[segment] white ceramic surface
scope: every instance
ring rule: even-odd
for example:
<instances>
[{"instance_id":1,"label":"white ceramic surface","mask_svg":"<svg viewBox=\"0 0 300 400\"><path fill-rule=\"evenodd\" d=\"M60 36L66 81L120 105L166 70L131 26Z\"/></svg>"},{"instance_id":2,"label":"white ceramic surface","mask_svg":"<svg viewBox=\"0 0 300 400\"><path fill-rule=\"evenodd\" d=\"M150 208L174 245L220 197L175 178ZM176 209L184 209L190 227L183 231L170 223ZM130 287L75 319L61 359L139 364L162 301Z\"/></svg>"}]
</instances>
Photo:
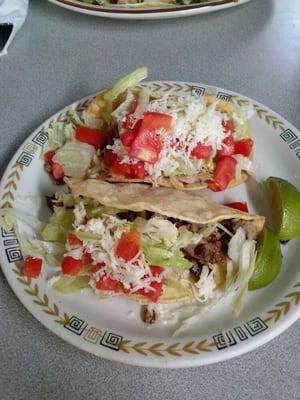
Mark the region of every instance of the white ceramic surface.
<instances>
[{"instance_id":1,"label":"white ceramic surface","mask_svg":"<svg viewBox=\"0 0 300 400\"><path fill-rule=\"evenodd\" d=\"M283 246L284 259L281 272L275 282L268 287L248 294L245 306L239 318L235 319L228 301L220 304L187 330L177 337L171 335L177 327L176 323L162 324L158 323L148 328L140 319L140 306L124 299L114 298L98 301L90 290L74 295L61 295L52 290L43 278L36 280L22 277L19 272L19 267L22 257L21 251L14 232L5 232L2 228L0 242L0 256L2 268L7 279L16 295L29 311L50 330L68 342L84 350L109 359L137 365L171 368L202 365L220 361L245 353L272 339L293 323L300 315L299 303L300 299L300 270L296 267L299 259L300 237ZM255 159L260 177L264 179L271 175L284 177L299 187L300 177L300 135L296 129L280 116L261 104L240 95L221 89L200 84L176 82L150 82L142 84L159 93L174 93L185 96L190 94L198 96L209 94L240 105L252 104L255 114L251 120L255 145ZM42 146L47 140L47 130L51 121L66 121L75 113L81 113L92 96L73 104L58 112L31 134L17 151L8 166L1 183L0 191L1 207L17 207L34 216L43 217L48 213L44 196L57 190L44 170L41 156ZM267 207L261 185L251 179L245 184L218 194L208 193L219 202L247 201L251 212L264 214L268 217ZM42 200L41 209L34 208L30 202L24 200L28 196L36 196Z\"/></svg>"},{"instance_id":2,"label":"white ceramic surface","mask_svg":"<svg viewBox=\"0 0 300 400\"><path fill-rule=\"evenodd\" d=\"M103 6L85 3L79 0L48 0L57 5L65 8L71 10L90 15L93 15L103 17L123 19L161 19L181 17L206 13L221 10L243 4L248 2L251 0L214 0L204 3L185 5L172 5L165 7L140 7L126 5L122 6L118 5L107 5Z\"/></svg>"}]
</instances>

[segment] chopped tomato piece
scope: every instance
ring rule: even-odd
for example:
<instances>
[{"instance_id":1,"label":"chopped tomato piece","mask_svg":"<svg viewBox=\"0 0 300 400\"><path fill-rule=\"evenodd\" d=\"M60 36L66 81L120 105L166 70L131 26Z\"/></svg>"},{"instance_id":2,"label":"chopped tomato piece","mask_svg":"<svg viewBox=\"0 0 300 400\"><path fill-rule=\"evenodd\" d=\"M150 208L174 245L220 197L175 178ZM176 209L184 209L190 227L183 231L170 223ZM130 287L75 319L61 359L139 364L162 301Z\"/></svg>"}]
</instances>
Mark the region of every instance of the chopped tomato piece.
<instances>
[{"instance_id":1,"label":"chopped tomato piece","mask_svg":"<svg viewBox=\"0 0 300 400\"><path fill-rule=\"evenodd\" d=\"M139 179L144 179L147 175L148 177L148 173L145 168L145 163L142 161L137 162L139 163L133 164L132 165L132 169L135 177Z\"/></svg>"},{"instance_id":2,"label":"chopped tomato piece","mask_svg":"<svg viewBox=\"0 0 300 400\"><path fill-rule=\"evenodd\" d=\"M229 156L222 156L217 159L217 160L215 168L214 175L212 182L207 187L213 191L221 191L225 189L233 178L234 178L235 174L235 169L237 162L233 157Z\"/></svg>"},{"instance_id":3,"label":"chopped tomato piece","mask_svg":"<svg viewBox=\"0 0 300 400\"><path fill-rule=\"evenodd\" d=\"M153 302L157 302L162 293L162 284L163 286L162 280L159 282L154 282L150 284L150 285L153 290L146 291L145 289L141 289L136 292L136 293L144 296L148 298ZM153 276L157 276L161 274L164 270L164 269L158 266L150 266L151 271L153 275Z\"/></svg>"},{"instance_id":4,"label":"chopped tomato piece","mask_svg":"<svg viewBox=\"0 0 300 400\"><path fill-rule=\"evenodd\" d=\"M112 172L117 175L119 175L130 178L134 176L134 175L131 164L123 163L122 163L118 160L116 160L112 168Z\"/></svg>"},{"instance_id":5,"label":"chopped tomato piece","mask_svg":"<svg viewBox=\"0 0 300 400\"><path fill-rule=\"evenodd\" d=\"M218 151L218 154L222 156L229 156L233 155L235 151L235 147L234 140L232 136L227 136L223 141L224 147L222 147L222 149Z\"/></svg>"},{"instance_id":6,"label":"chopped tomato piece","mask_svg":"<svg viewBox=\"0 0 300 400\"><path fill-rule=\"evenodd\" d=\"M68 241L71 246L82 246L83 243L81 239L78 238L75 234L71 233L69 233L68 237Z\"/></svg>"},{"instance_id":7,"label":"chopped tomato piece","mask_svg":"<svg viewBox=\"0 0 300 400\"><path fill-rule=\"evenodd\" d=\"M123 146L127 147L131 146L131 145L134 140L136 136L136 132L132 131L133 130L128 130L121 135L120 139Z\"/></svg>"},{"instance_id":8,"label":"chopped tomato piece","mask_svg":"<svg viewBox=\"0 0 300 400\"><path fill-rule=\"evenodd\" d=\"M236 154L240 154L246 157L248 157L250 154L252 150L253 144L253 140L249 138L247 139L243 139L235 142L234 145L234 153Z\"/></svg>"},{"instance_id":9,"label":"chopped tomato piece","mask_svg":"<svg viewBox=\"0 0 300 400\"><path fill-rule=\"evenodd\" d=\"M91 264L92 264L93 260L91 254L88 252L84 252L82 258L82 260L84 265Z\"/></svg>"},{"instance_id":10,"label":"chopped tomato piece","mask_svg":"<svg viewBox=\"0 0 300 400\"><path fill-rule=\"evenodd\" d=\"M44 161L51 166L53 165L53 158L55 154L55 151L50 151L52 150L45 152L43 158L44 156Z\"/></svg>"},{"instance_id":11,"label":"chopped tomato piece","mask_svg":"<svg viewBox=\"0 0 300 400\"><path fill-rule=\"evenodd\" d=\"M225 132L229 133L233 133L234 131L234 124L233 120L229 119L231 120L222 120L222 125L224 129Z\"/></svg>"},{"instance_id":12,"label":"chopped tomato piece","mask_svg":"<svg viewBox=\"0 0 300 400\"><path fill-rule=\"evenodd\" d=\"M76 259L70 256L65 256L62 261L61 266L63 274L70 275L76 275L79 273L83 266L83 261L78 259Z\"/></svg>"},{"instance_id":13,"label":"chopped tomato piece","mask_svg":"<svg viewBox=\"0 0 300 400\"><path fill-rule=\"evenodd\" d=\"M117 159L117 154L116 154L111 150L106 150L104 154L103 159L104 164L108 167L112 167Z\"/></svg>"},{"instance_id":14,"label":"chopped tomato piece","mask_svg":"<svg viewBox=\"0 0 300 400\"><path fill-rule=\"evenodd\" d=\"M124 233L118 241L116 247L116 255L126 261L130 261L132 259L136 256L140 249L140 234L135 231L132 231Z\"/></svg>"},{"instance_id":15,"label":"chopped tomato piece","mask_svg":"<svg viewBox=\"0 0 300 400\"><path fill-rule=\"evenodd\" d=\"M28 254L25 259L22 270L22 275L29 277L36 278L40 275L42 267L42 259L35 257L29 256Z\"/></svg>"},{"instance_id":16,"label":"chopped tomato piece","mask_svg":"<svg viewBox=\"0 0 300 400\"><path fill-rule=\"evenodd\" d=\"M99 149L107 139L107 134L100 131L101 130L93 129L83 126L79 126L76 131L75 134L76 139L81 142L87 143L93 146L97 149Z\"/></svg>"},{"instance_id":17,"label":"chopped tomato piece","mask_svg":"<svg viewBox=\"0 0 300 400\"><path fill-rule=\"evenodd\" d=\"M128 152L128 155L153 164L157 162L162 146L161 140L158 135L160 134L162 130L169 131L171 127L172 119L170 115L153 112L145 112L143 118L140 129L138 131L137 135L132 144Z\"/></svg>"},{"instance_id":18,"label":"chopped tomato piece","mask_svg":"<svg viewBox=\"0 0 300 400\"><path fill-rule=\"evenodd\" d=\"M107 276L102 276L104 277L99 278L96 283L96 288L100 290L117 292L119 287L119 285L118 281L114 280L114 279Z\"/></svg>"},{"instance_id":19,"label":"chopped tomato piece","mask_svg":"<svg viewBox=\"0 0 300 400\"><path fill-rule=\"evenodd\" d=\"M128 153L130 157L134 157L152 164L154 164L157 162L162 146L160 139L153 134L152 132L148 131L142 131L144 132L138 133L130 148Z\"/></svg>"},{"instance_id":20,"label":"chopped tomato piece","mask_svg":"<svg viewBox=\"0 0 300 400\"><path fill-rule=\"evenodd\" d=\"M244 212L248 212L248 206L246 202L234 202L230 203L226 203L225 206L233 208Z\"/></svg>"},{"instance_id":21,"label":"chopped tomato piece","mask_svg":"<svg viewBox=\"0 0 300 400\"><path fill-rule=\"evenodd\" d=\"M143 115L142 124L140 129L143 130L148 130L152 132L156 132L162 129L166 131L170 131L172 123L172 116L170 115L157 112L145 112Z\"/></svg>"},{"instance_id":22,"label":"chopped tomato piece","mask_svg":"<svg viewBox=\"0 0 300 400\"><path fill-rule=\"evenodd\" d=\"M64 177L64 173L63 169L61 165L55 162L53 162L52 167L52 173L54 178L58 181L63 179Z\"/></svg>"},{"instance_id":23,"label":"chopped tomato piece","mask_svg":"<svg viewBox=\"0 0 300 400\"><path fill-rule=\"evenodd\" d=\"M208 159L212 151L212 146L208 145L203 145L199 143L198 145L194 147L191 153L192 157L194 157L198 159Z\"/></svg>"}]
</instances>

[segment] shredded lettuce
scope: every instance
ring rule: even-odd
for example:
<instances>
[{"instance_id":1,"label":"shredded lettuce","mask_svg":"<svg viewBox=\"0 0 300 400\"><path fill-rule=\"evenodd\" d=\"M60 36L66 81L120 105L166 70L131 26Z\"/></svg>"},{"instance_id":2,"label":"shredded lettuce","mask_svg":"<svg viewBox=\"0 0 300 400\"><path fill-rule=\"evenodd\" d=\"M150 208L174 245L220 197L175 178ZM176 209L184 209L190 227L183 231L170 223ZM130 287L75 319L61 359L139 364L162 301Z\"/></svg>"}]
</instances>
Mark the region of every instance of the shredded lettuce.
<instances>
[{"instance_id":1,"label":"shredded lettuce","mask_svg":"<svg viewBox=\"0 0 300 400\"><path fill-rule=\"evenodd\" d=\"M53 161L61 165L64 171L65 175L76 178L80 178L84 177L88 169L95 154L95 148L89 144L77 141L66 142L61 148L60 147L57 151L53 159Z\"/></svg>"},{"instance_id":2,"label":"shredded lettuce","mask_svg":"<svg viewBox=\"0 0 300 400\"><path fill-rule=\"evenodd\" d=\"M129 88L135 86L140 82L147 77L148 69L145 67L141 67L132 72L121 79L114 85L113 85L111 89L107 91L104 95L104 99L107 103L112 104L113 102L118 96L119 95L124 92Z\"/></svg>"},{"instance_id":3,"label":"shredded lettuce","mask_svg":"<svg viewBox=\"0 0 300 400\"><path fill-rule=\"evenodd\" d=\"M56 198L58 203L62 203L65 207L74 207L78 202L78 197L71 193L57 192L55 194L55 198Z\"/></svg>"},{"instance_id":4,"label":"shredded lettuce","mask_svg":"<svg viewBox=\"0 0 300 400\"><path fill-rule=\"evenodd\" d=\"M205 236L202 234L198 233L194 233L189 230L184 226L182 226L178 228L178 237L176 242L176 246L179 248L183 248L188 246L189 245L196 244Z\"/></svg>"},{"instance_id":5,"label":"shredded lettuce","mask_svg":"<svg viewBox=\"0 0 300 400\"><path fill-rule=\"evenodd\" d=\"M46 224L39 220L35 217L28 215L19 210L12 208L4 208L0 210L0 226L4 228L4 229L8 231L13 229L17 227L17 222L20 221L24 223L33 230L36 235Z\"/></svg>"},{"instance_id":6,"label":"shredded lettuce","mask_svg":"<svg viewBox=\"0 0 300 400\"><path fill-rule=\"evenodd\" d=\"M90 279L89 276L85 275L74 276L60 275L58 279L55 277L50 280L50 283L54 289L58 292L65 294L69 294L78 292L87 287Z\"/></svg>"},{"instance_id":7,"label":"shredded lettuce","mask_svg":"<svg viewBox=\"0 0 300 400\"><path fill-rule=\"evenodd\" d=\"M246 240L243 245L241 249L239 260L238 290L235 295L234 302L234 310L237 317L239 316L242 309L243 305L248 289L248 284L251 277L255 268L256 252L256 242L253 240Z\"/></svg>"},{"instance_id":8,"label":"shredded lettuce","mask_svg":"<svg viewBox=\"0 0 300 400\"><path fill-rule=\"evenodd\" d=\"M208 237L212 234L213 234L216 229L216 228L218 224L216 223L213 223L209 224L200 229L199 234L203 237Z\"/></svg>"},{"instance_id":9,"label":"shredded lettuce","mask_svg":"<svg viewBox=\"0 0 300 400\"><path fill-rule=\"evenodd\" d=\"M86 211L86 214L89 219L92 218L101 218L104 214L107 215L115 215L119 213L120 211L119 209L112 207L103 206L98 203L95 207L95 204L89 204L85 207Z\"/></svg>"},{"instance_id":10,"label":"shredded lettuce","mask_svg":"<svg viewBox=\"0 0 300 400\"><path fill-rule=\"evenodd\" d=\"M103 237L101 235L96 233L90 232L76 231L71 232L77 237L82 240L99 240Z\"/></svg>"},{"instance_id":11,"label":"shredded lettuce","mask_svg":"<svg viewBox=\"0 0 300 400\"><path fill-rule=\"evenodd\" d=\"M67 234L72 228L74 220L74 214L72 209L67 209L64 207L54 207L54 212L51 216L48 223L41 232L41 235L44 240L54 242L56 241L64 243L66 239Z\"/></svg>"},{"instance_id":12,"label":"shredded lettuce","mask_svg":"<svg viewBox=\"0 0 300 400\"><path fill-rule=\"evenodd\" d=\"M15 227L16 223L16 219L12 209L6 208L8 209L1 209L0 212L0 227L1 227L6 231L10 231Z\"/></svg>"},{"instance_id":13,"label":"shredded lettuce","mask_svg":"<svg viewBox=\"0 0 300 400\"><path fill-rule=\"evenodd\" d=\"M156 265L164 267L168 267L178 272L181 272L192 267L194 264L186 259L181 251L172 247L168 247L162 243L148 242L142 242L142 248L146 261L150 264Z\"/></svg>"},{"instance_id":14,"label":"shredded lettuce","mask_svg":"<svg viewBox=\"0 0 300 400\"><path fill-rule=\"evenodd\" d=\"M245 232L243 228L239 227L234 235L229 242L228 247L228 255L229 257L235 265L237 265L239 260L240 253L243 245L246 240L246 236Z\"/></svg>"},{"instance_id":15,"label":"shredded lettuce","mask_svg":"<svg viewBox=\"0 0 300 400\"><path fill-rule=\"evenodd\" d=\"M56 122L58 123L53 123L49 130L48 131L48 140L44 148L44 152L52 150L55 150L62 147L66 142L72 140L74 137L75 132L74 128L71 124L67 124L60 122Z\"/></svg>"},{"instance_id":16,"label":"shredded lettuce","mask_svg":"<svg viewBox=\"0 0 300 400\"><path fill-rule=\"evenodd\" d=\"M44 256L45 257L49 254L50 254L57 257L58 258L62 257L65 251L65 248L63 244L58 242L52 242L44 241L36 239L30 239L23 237L22 236L19 240L22 249L25 254L36 255Z\"/></svg>"},{"instance_id":17,"label":"shredded lettuce","mask_svg":"<svg viewBox=\"0 0 300 400\"><path fill-rule=\"evenodd\" d=\"M143 234L148 236L152 240L156 242L164 242L167 247L175 243L178 237L178 230L175 225L171 222L161 217L152 217L143 228Z\"/></svg>"}]
</instances>

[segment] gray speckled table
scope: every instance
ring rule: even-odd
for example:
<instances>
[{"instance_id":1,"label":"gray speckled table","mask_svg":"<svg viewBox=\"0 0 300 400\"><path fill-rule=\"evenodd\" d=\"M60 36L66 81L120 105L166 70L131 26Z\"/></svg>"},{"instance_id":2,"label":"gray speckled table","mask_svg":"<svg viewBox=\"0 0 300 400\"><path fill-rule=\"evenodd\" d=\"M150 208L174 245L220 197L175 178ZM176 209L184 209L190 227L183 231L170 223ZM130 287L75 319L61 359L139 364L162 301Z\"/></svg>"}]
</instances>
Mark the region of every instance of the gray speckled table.
<instances>
[{"instance_id":1,"label":"gray speckled table","mask_svg":"<svg viewBox=\"0 0 300 400\"><path fill-rule=\"evenodd\" d=\"M150 67L150 79L187 80L212 84L245 94L269 106L299 127L300 85L300 0L254 0L246 5L222 12L176 20L160 21L116 21L84 16L61 9L43 0L31 0L28 18L5 58L0 59L0 94L1 170L3 170L15 150L29 133L49 116L65 105L113 82L125 73L141 65ZM0 272L0 400L71 399L173 399L238 399L291 400L300 398L300 375L299 338L300 322L296 323L282 335L263 347L239 358L218 364L199 368L182 370L156 370L133 367L107 361L82 352L62 341L36 321L15 297Z\"/></svg>"}]
</instances>

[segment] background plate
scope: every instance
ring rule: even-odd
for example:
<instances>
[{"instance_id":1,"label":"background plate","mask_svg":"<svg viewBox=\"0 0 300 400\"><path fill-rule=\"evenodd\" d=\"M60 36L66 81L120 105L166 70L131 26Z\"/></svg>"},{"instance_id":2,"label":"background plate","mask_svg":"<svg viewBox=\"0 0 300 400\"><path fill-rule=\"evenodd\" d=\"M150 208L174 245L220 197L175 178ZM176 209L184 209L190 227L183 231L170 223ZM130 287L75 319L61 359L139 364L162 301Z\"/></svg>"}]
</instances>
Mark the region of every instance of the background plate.
<instances>
[{"instance_id":1,"label":"background plate","mask_svg":"<svg viewBox=\"0 0 300 400\"><path fill-rule=\"evenodd\" d=\"M18 241L13 231L7 232L2 229L0 241L0 257L3 271L15 294L33 315L48 328L62 338L80 348L99 356L131 364L158 367L183 367L207 364L227 359L246 352L270 340L292 324L300 316L300 270L296 266L299 259L300 237L283 246L284 260L281 273L274 283L268 287L248 294L246 303L242 313L238 319L234 319L229 302L224 302L216 307L200 321L178 337L172 337L176 324L158 324L148 327L140 321L139 305L124 299L114 298L98 301L89 290L81 294L64 296L53 291L42 278L35 280L21 276L19 270L22 254ZM284 119L266 107L245 97L229 91L200 84L177 82L149 82L141 85L161 94L172 93L184 96L192 95L196 96L213 95L221 99L240 105L252 104L255 114L251 120L255 145L255 158L260 176L264 179L271 175L280 176L287 179L299 187L300 173L300 136L298 131ZM34 216L41 218L48 213L44 196L57 190L44 170L41 156L42 146L47 142L47 131L53 121L70 121L75 113L81 113L86 107L92 95L63 109L48 120L29 136L13 157L3 177L0 188L1 207L17 207ZM244 200L248 202L251 212L268 215L262 185L250 179L246 184L217 194L210 193L214 199L223 202ZM24 199L29 195L42 199L42 205L40 209L35 208Z\"/></svg>"},{"instance_id":2,"label":"background plate","mask_svg":"<svg viewBox=\"0 0 300 400\"><path fill-rule=\"evenodd\" d=\"M157 19L181 17L211 12L228 8L249 2L251 0L215 0L204 3L185 5L172 5L165 7L160 7L145 8L130 6L123 6L117 5L103 6L84 3L79 0L48 0L51 2L59 6L75 11L86 14L110 18L129 19Z\"/></svg>"}]
</instances>

